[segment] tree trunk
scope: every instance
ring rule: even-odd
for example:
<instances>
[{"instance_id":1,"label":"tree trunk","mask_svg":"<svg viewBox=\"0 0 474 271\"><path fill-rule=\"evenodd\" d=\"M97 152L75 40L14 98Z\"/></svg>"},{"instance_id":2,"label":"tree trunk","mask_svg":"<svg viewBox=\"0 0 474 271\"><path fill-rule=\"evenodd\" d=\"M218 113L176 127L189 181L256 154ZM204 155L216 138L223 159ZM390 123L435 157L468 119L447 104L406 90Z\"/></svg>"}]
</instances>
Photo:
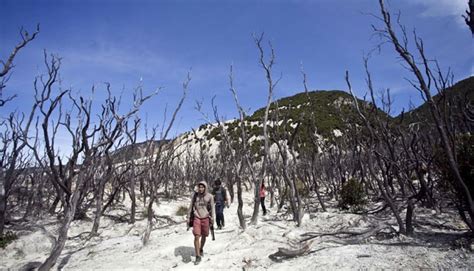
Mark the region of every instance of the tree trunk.
<instances>
[{"instance_id":1,"label":"tree trunk","mask_svg":"<svg viewBox=\"0 0 474 271\"><path fill-rule=\"evenodd\" d=\"M283 189L280 189L280 203L279 201L277 210L280 211L283 207L285 203L285 201L288 196L288 189L289 188L285 187L283 192Z\"/></svg>"},{"instance_id":2,"label":"tree trunk","mask_svg":"<svg viewBox=\"0 0 474 271\"><path fill-rule=\"evenodd\" d=\"M62 225L60 227L57 240L48 258L41 265L38 270L41 271L46 271L51 269L56 263L64 247L67 240L68 231L71 223L73 220L76 210L76 206L79 199L80 190L77 186L71 198L70 196L70 204L65 206L65 213ZM82 184L78 184L79 187Z\"/></svg>"},{"instance_id":3,"label":"tree trunk","mask_svg":"<svg viewBox=\"0 0 474 271\"><path fill-rule=\"evenodd\" d=\"M283 177L290 190L289 196L289 200L293 215L293 221L297 222L297 226L299 227L301 222L300 217L300 207L297 201L297 196L298 198L296 187L295 179L294 177L292 181L290 178L287 170L288 166L288 159L285 154L284 152L280 151L281 156L283 160Z\"/></svg>"},{"instance_id":4,"label":"tree trunk","mask_svg":"<svg viewBox=\"0 0 474 271\"><path fill-rule=\"evenodd\" d=\"M406 234L410 236L413 235L414 232L412 220L413 219L414 205L414 201L413 199L409 199L406 213L406 220L405 218L406 226Z\"/></svg>"},{"instance_id":5,"label":"tree trunk","mask_svg":"<svg viewBox=\"0 0 474 271\"><path fill-rule=\"evenodd\" d=\"M143 246L146 246L148 244L150 236L153 226L153 219L154 215L153 208L153 202L154 204L155 196L151 194L147 209L147 225L144 233L142 238L142 242Z\"/></svg>"},{"instance_id":6,"label":"tree trunk","mask_svg":"<svg viewBox=\"0 0 474 271\"><path fill-rule=\"evenodd\" d=\"M275 186L275 178L272 178L272 182L270 186L269 193L270 191L270 208L273 208L275 204L275 194L274 190Z\"/></svg>"},{"instance_id":7,"label":"tree trunk","mask_svg":"<svg viewBox=\"0 0 474 271\"><path fill-rule=\"evenodd\" d=\"M43 208L43 206L45 206L43 202L43 188L45 181L41 179L36 193L34 193L34 196L35 208L33 211L33 217L38 217L40 213Z\"/></svg>"},{"instance_id":8,"label":"tree trunk","mask_svg":"<svg viewBox=\"0 0 474 271\"><path fill-rule=\"evenodd\" d=\"M5 222L6 216L7 198L5 195L2 186L2 190L0 194L0 236L3 235L4 231Z\"/></svg>"},{"instance_id":9,"label":"tree trunk","mask_svg":"<svg viewBox=\"0 0 474 271\"><path fill-rule=\"evenodd\" d=\"M130 181L130 191L131 205L131 209L130 224L134 224L135 223L136 209L136 204L135 185L135 180L132 176L132 178Z\"/></svg>"},{"instance_id":10,"label":"tree trunk","mask_svg":"<svg viewBox=\"0 0 474 271\"><path fill-rule=\"evenodd\" d=\"M285 179L289 185L290 187L289 200L293 215L293 221L297 222L299 221L299 217L298 208L295 198L296 200L296 188L293 182L286 177L285 178Z\"/></svg>"},{"instance_id":11,"label":"tree trunk","mask_svg":"<svg viewBox=\"0 0 474 271\"><path fill-rule=\"evenodd\" d=\"M253 211L251 219L251 223L252 225L256 225L260 208L260 199L259 195L261 183L261 182L262 181L256 180L254 184L255 185L254 201Z\"/></svg>"},{"instance_id":12,"label":"tree trunk","mask_svg":"<svg viewBox=\"0 0 474 271\"><path fill-rule=\"evenodd\" d=\"M69 227L74 217L75 208L68 207L62 224L59 230L59 235L57 240L49 256L43 264L39 267L38 271L43 271L50 270L55 264L61 253L63 249L67 239L67 235Z\"/></svg>"},{"instance_id":13,"label":"tree trunk","mask_svg":"<svg viewBox=\"0 0 474 271\"><path fill-rule=\"evenodd\" d=\"M237 191L238 205L237 212L240 225L240 226L244 231L246 228L246 224L245 219L243 215L243 206L242 191L242 187L241 180L240 176L237 176Z\"/></svg>"},{"instance_id":14,"label":"tree trunk","mask_svg":"<svg viewBox=\"0 0 474 271\"><path fill-rule=\"evenodd\" d=\"M34 178L30 178L31 182L31 190L28 190L28 184L27 187L27 194L28 192L27 205L26 210L23 216L23 219L25 219L31 215L33 207L34 198L35 192L34 194L35 187L35 183Z\"/></svg>"},{"instance_id":15,"label":"tree trunk","mask_svg":"<svg viewBox=\"0 0 474 271\"><path fill-rule=\"evenodd\" d=\"M302 201L298 191L296 189L296 194L297 212L297 225L299 228L302 224L302 220L304 213Z\"/></svg>"},{"instance_id":16,"label":"tree trunk","mask_svg":"<svg viewBox=\"0 0 474 271\"><path fill-rule=\"evenodd\" d=\"M50 215L51 214L54 214L58 204L60 200L60 198L57 194L49 210Z\"/></svg>"},{"instance_id":17,"label":"tree trunk","mask_svg":"<svg viewBox=\"0 0 474 271\"><path fill-rule=\"evenodd\" d=\"M312 166L313 168L311 171L312 176L314 184L314 189L317 196L319 202L324 213L325 211L326 213L326 208L319 191L319 186L318 184L315 169L314 171L314 166Z\"/></svg>"},{"instance_id":18,"label":"tree trunk","mask_svg":"<svg viewBox=\"0 0 474 271\"><path fill-rule=\"evenodd\" d=\"M230 196L230 202L233 203L234 201L235 194L233 185L232 184L228 187L228 191Z\"/></svg>"},{"instance_id":19,"label":"tree trunk","mask_svg":"<svg viewBox=\"0 0 474 271\"><path fill-rule=\"evenodd\" d=\"M388 205L396 219L397 223L399 227L399 233L404 234L406 234L405 224L403 222L398 211L398 208L388 194L390 190L387 184L381 180L380 179L375 172L373 168L373 162L372 157L369 153L368 163L369 171L370 173L376 181L383 198Z\"/></svg>"},{"instance_id":20,"label":"tree trunk","mask_svg":"<svg viewBox=\"0 0 474 271\"><path fill-rule=\"evenodd\" d=\"M100 220L102 215L102 209L103 201L104 187L105 185L103 180L99 180L99 186L97 190L96 197L96 208L93 226L90 235L93 236L97 235L100 224Z\"/></svg>"}]
</instances>

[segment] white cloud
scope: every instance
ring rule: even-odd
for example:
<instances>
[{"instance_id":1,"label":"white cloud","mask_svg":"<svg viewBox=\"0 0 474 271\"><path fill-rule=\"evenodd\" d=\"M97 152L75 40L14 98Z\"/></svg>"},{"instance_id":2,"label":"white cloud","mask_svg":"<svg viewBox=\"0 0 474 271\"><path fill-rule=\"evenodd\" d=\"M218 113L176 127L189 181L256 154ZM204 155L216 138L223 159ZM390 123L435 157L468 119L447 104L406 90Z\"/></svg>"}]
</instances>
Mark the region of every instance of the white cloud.
<instances>
[{"instance_id":1,"label":"white cloud","mask_svg":"<svg viewBox=\"0 0 474 271\"><path fill-rule=\"evenodd\" d=\"M408 3L419 5L423 6L424 8L423 12L419 15L426 17L437 17L452 16L456 17L457 21L464 24L462 16L467 8L468 4L468 0L409 0Z\"/></svg>"}]
</instances>

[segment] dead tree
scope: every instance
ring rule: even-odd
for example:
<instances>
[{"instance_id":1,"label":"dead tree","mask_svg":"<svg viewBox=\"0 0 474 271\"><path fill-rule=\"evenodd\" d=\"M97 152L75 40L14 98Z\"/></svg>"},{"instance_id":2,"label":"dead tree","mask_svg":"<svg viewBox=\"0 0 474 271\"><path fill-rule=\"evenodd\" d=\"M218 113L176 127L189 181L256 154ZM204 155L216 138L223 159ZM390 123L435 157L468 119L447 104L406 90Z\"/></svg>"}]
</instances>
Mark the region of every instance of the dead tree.
<instances>
[{"instance_id":1,"label":"dead tree","mask_svg":"<svg viewBox=\"0 0 474 271\"><path fill-rule=\"evenodd\" d=\"M60 58L53 56L50 64L45 54L45 61L48 72L46 83L41 77L42 92L37 92L36 99L36 103L41 113L42 121L42 137L44 141L45 152L48 158L45 165L36 147L32 145L32 150L35 154L38 163L44 168L48 168L48 173L64 208L64 217L59 230L58 236L49 256L38 269L43 270L49 270L56 262L61 253L67 239L67 234L71 221L73 220L77 204L84 180L84 178L80 178L76 170L79 155L84 150L83 139L88 139L86 134L81 135L81 131L88 131L90 123L90 111L80 111L79 116L83 124L74 131L68 126L70 132L73 132L73 149L66 165L63 165L61 159L56 160L57 154L57 150L55 146L55 136L63 118L65 119L63 125L67 126L67 124L70 119L70 115L63 116L60 107L63 98L70 90L61 91L57 96L53 96L52 89L55 85L60 67ZM59 116L55 122L51 121L51 116L57 110ZM85 158L83 165L89 166L89 159ZM74 189L72 189L73 179L78 179ZM36 81L34 87L38 90L37 86Z\"/></svg>"},{"instance_id":2,"label":"dead tree","mask_svg":"<svg viewBox=\"0 0 474 271\"><path fill-rule=\"evenodd\" d=\"M246 129L245 112L241 106L239 102L236 90L233 83L233 68L231 65L229 78L230 82L230 90L233 96L235 104L238 110L239 114L239 122L240 134L238 138L242 150L241 153L241 165L239 171L239 176L242 176L243 172L247 169L249 171L255 187L256 192L254 202L254 210L253 215L251 221L252 224L255 224L258 217L259 203L259 199L258 192L260 188L260 185L263 180L259 178L256 174L254 170L249 151L248 144L248 135ZM238 201L239 201L238 208L238 214L240 223L242 228L245 229L243 219L243 213L242 209L243 203L241 205L241 195L242 191L241 189L242 181L242 177L237 177ZM265 157L263 162L262 167L265 163ZM264 126L267 124L263 124Z\"/></svg>"},{"instance_id":3,"label":"dead tree","mask_svg":"<svg viewBox=\"0 0 474 271\"><path fill-rule=\"evenodd\" d=\"M149 173L150 181L149 185L150 197L147 207L147 226L144 233L142 237L142 242L145 247L148 243L153 225L153 220L154 216L153 207L154 202L157 201L157 190L159 187L160 178L161 171L167 161L166 160L173 156L173 152L174 152L172 144L168 145L170 147L165 154L164 150L165 144L162 144L167 137L175 121L177 115L186 97L189 86L191 79L189 72L187 77L183 83L183 93L180 100L177 105L165 130L161 134L159 145L157 150L153 152L152 156L153 162L150 166L151 166ZM165 126L163 123L163 129Z\"/></svg>"},{"instance_id":4,"label":"dead tree","mask_svg":"<svg viewBox=\"0 0 474 271\"><path fill-rule=\"evenodd\" d=\"M448 129L449 125L443 117L441 110L433 98L431 93L434 89L442 93L448 86L449 72L445 75L441 72L437 64L434 71L431 66L425 53L423 40L417 36L416 32L414 32L414 41L417 51L417 57L421 60L417 61L414 54L409 51L408 46L408 38L406 34L405 27L398 23L402 31L402 36L397 35L394 30L392 25L391 14L385 7L383 0L379 1L384 27L380 29L374 27L375 32L380 34L382 38L391 43L396 51L415 77L416 81L410 80L411 85L420 92L427 103L430 113L435 125L436 130L440 137L441 144L448 163L453 176L452 183L454 187L460 196L460 200L464 203L465 210L460 210L460 212L467 212L468 216L462 216L465 222L471 230L474 230L474 202L465 180L461 176L456 158L455 150L453 147L455 144L455 137Z\"/></svg>"},{"instance_id":5,"label":"dead tree","mask_svg":"<svg viewBox=\"0 0 474 271\"><path fill-rule=\"evenodd\" d=\"M399 227L400 233L410 235L413 233L413 217L415 205L418 201L427 200L432 201L428 189L428 185L423 172L423 162L420 158L421 152L418 146L423 143L418 140L418 134L401 129L399 123L395 123L389 116L391 105L391 100L389 92L381 98L383 113L376 106L376 102L370 73L368 69L368 60L364 59L367 77L366 81L371 99L371 103L367 104L362 103L362 108L354 96L354 103L356 110L364 124L367 131L366 139L361 138L359 141L365 143L360 146L364 149L368 158L366 164L371 177L377 181L377 187L384 200L391 210L397 221ZM401 215L401 210L406 206L405 219ZM352 92L347 73L346 80L348 84L349 90L352 94ZM414 176L418 177L417 184L413 180ZM359 137L363 137L363 133L360 133Z\"/></svg>"},{"instance_id":6,"label":"dead tree","mask_svg":"<svg viewBox=\"0 0 474 271\"><path fill-rule=\"evenodd\" d=\"M315 115L313 110L314 102L311 98L309 94L307 82L307 76L302 66L301 71L303 78L303 82L304 90L308 100L308 105L306 106L310 108L309 121L309 125L307 133L310 137L310 143L304 145L300 152L301 159L303 164L306 163L306 166L304 166L304 170L308 173L309 177L312 181L312 185L314 188L315 193L323 211L326 212L326 207L321 195L320 190L320 184L321 180L317 177L321 175L319 172L321 169L317 167L316 161L321 158L319 145L320 146L319 138L317 136L317 131L316 120ZM304 115L301 117L305 117Z\"/></svg>"},{"instance_id":7,"label":"dead tree","mask_svg":"<svg viewBox=\"0 0 474 271\"><path fill-rule=\"evenodd\" d=\"M202 181L206 181L211 188L212 182L216 175L212 164L210 150L209 151L210 145L206 142L210 139L205 136L206 135L200 136L193 128L194 139L196 143L198 143L199 148L197 152L192 153L193 162L195 167L197 171L195 177L196 182Z\"/></svg>"},{"instance_id":8,"label":"dead tree","mask_svg":"<svg viewBox=\"0 0 474 271\"><path fill-rule=\"evenodd\" d=\"M3 95L3 91L6 86L6 84L10 78L11 73L10 72L14 66L13 62L15 58L19 51L23 48L29 43L36 38L40 30L39 24L38 24L35 31L32 35L26 30L22 27L20 30L20 35L22 40L18 43L8 57L6 61L0 60L1 64L0 71L0 107L4 106L6 102L10 101L16 97L16 95L11 96L6 98L2 97Z\"/></svg>"},{"instance_id":9,"label":"dead tree","mask_svg":"<svg viewBox=\"0 0 474 271\"><path fill-rule=\"evenodd\" d=\"M0 235L3 235L8 206L8 199L15 183L23 173L24 169L22 165L27 157L23 151L27 144L28 133L36 110L36 106L33 106L32 110L27 118L21 117L16 114L12 113L5 122L0 125L5 128L4 132L0 134L1 145L0 146L0 179L2 183L2 187L0 187Z\"/></svg>"},{"instance_id":10,"label":"dead tree","mask_svg":"<svg viewBox=\"0 0 474 271\"><path fill-rule=\"evenodd\" d=\"M471 31L471 32L474 37L474 0L469 0L468 4L470 5L466 11L466 15L462 15L465 20L465 22Z\"/></svg>"},{"instance_id":11,"label":"dead tree","mask_svg":"<svg viewBox=\"0 0 474 271\"><path fill-rule=\"evenodd\" d=\"M400 215L398 206L394 199L393 190L391 186L391 182L394 176L391 175L391 164L388 165L384 164L384 158L381 153L383 143L379 132L374 128L373 124L369 119L366 114L363 113L356 98L353 93L349 78L349 74L346 70L346 80L349 92L354 96L354 105L368 132L368 141L366 145L364 145L368 158L367 165L371 176L375 179L385 202L387 203L396 219L401 234L406 234L405 223ZM368 80L369 89L371 89L370 73ZM380 166L382 170L377 170L376 165ZM375 105L373 106L376 111Z\"/></svg>"},{"instance_id":12,"label":"dead tree","mask_svg":"<svg viewBox=\"0 0 474 271\"><path fill-rule=\"evenodd\" d=\"M94 175L96 168L94 162L98 161L110 142L97 135L101 130L100 126L93 125L91 120L92 108L92 101L82 98L77 99L69 95L71 90L62 90L55 94L54 89L57 83L60 66L60 59L54 56L49 60L45 52L45 63L48 73L46 77L40 77L35 80L36 100L35 104L38 108L41 131L41 139L44 143L41 147L38 142L39 136L32 142L28 144L36 159L37 164L47 175L56 191L56 197L61 203L63 210L63 216L59 230L58 236L49 256L41 266L39 270L48 270L54 266L64 247L70 225L75 216L82 195L86 194L86 184ZM58 148L56 144L56 135L61 128L70 136L72 144L72 150L69 156L66 156L66 163L62 162L64 158L58 156ZM130 116L136 112L141 104L145 99L140 99L130 112ZM64 112L63 102L68 102L72 103L72 108ZM104 105L104 110L111 110ZM51 209L56 209L55 202ZM72 124L72 119L78 122ZM44 148L44 154L39 148ZM43 153L47 158L43 160ZM113 138L110 134L105 136ZM67 96L69 100L64 101ZM127 114L124 119L128 118Z\"/></svg>"},{"instance_id":13,"label":"dead tree","mask_svg":"<svg viewBox=\"0 0 474 271\"><path fill-rule=\"evenodd\" d=\"M275 53L271 42L269 42L270 52L269 60L265 61L265 57L264 50L262 45L263 37L263 33L258 37L254 36L254 41L259 51L259 61L262 68L263 68L268 85L267 94L266 104L264 116L262 121L264 142L264 149L261 167L259 174L254 179L255 192L254 195L254 208L251 220L252 225L257 223L259 208L259 192L261 185L264 180L266 176L268 157L270 150L268 130L268 123L269 112L273 94L274 89L278 83L281 77L274 82L273 75L273 66L275 63Z\"/></svg>"},{"instance_id":14,"label":"dead tree","mask_svg":"<svg viewBox=\"0 0 474 271\"><path fill-rule=\"evenodd\" d=\"M94 147L100 150L100 160L102 161L103 167L100 171L102 176L99 176L95 191L96 209L93 226L91 231L91 235L96 235L99 227L101 217L103 213L103 197L106 184L111 182L114 176L115 167L111 155L111 150L113 147L118 148L120 147L120 140L124 135L126 121L137 113L140 107L144 102L152 97L155 93L144 97L141 88L137 88L133 96L133 105L130 111L122 115L119 114L118 107L119 101L111 95L110 84L107 84L108 97L102 107L102 113L99 122L100 136L97 143Z\"/></svg>"},{"instance_id":15,"label":"dead tree","mask_svg":"<svg viewBox=\"0 0 474 271\"><path fill-rule=\"evenodd\" d=\"M144 173L144 169L139 169L135 158L130 161L131 165L131 168L129 180L129 194L131 201L131 205L130 223L133 224L135 223L136 215L136 206L137 208L136 199L136 192L135 194L136 186L136 179ZM128 139L129 147L130 145L129 152L133 155L136 151L137 135L140 123L140 119L135 118L133 122L132 128L129 128L128 122L125 126L125 132Z\"/></svg>"},{"instance_id":16,"label":"dead tree","mask_svg":"<svg viewBox=\"0 0 474 271\"><path fill-rule=\"evenodd\" d=\"M300 123L297 123L294 131L291 131L290 124L287 116L283 116L283 119L280 121L278 106L276 103L276 107L273 111L272 125L270 133L270 138L277 147L280 158L282 162L281 168L283 180L289 189L289 193L287 193L287 198L290 204L293 217L293 221L296 221L298 228L301 224L303 213L303 204L297 186L296 168L297 160L295 152L295 140Z\"/></svg>"}]
</instances>

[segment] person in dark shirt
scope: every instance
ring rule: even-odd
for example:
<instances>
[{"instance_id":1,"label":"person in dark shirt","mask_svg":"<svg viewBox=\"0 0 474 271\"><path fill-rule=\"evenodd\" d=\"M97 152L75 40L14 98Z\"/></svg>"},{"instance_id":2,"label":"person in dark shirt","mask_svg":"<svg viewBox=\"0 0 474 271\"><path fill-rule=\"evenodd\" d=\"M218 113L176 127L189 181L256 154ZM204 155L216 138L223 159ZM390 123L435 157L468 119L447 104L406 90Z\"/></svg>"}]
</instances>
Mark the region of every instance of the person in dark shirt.
<instances>
[{"instance_id":1,"label":"person in dark shirt","mask_svg":"<svg viewBox=\"0 0 474 271\"><path fill-rule=\"evenodd\" d=\"M222 182L218 179L214 182L214 186L212 194L214 195L214 199L216 212L216 221L218 229L223 229L221 228L225 226L224 215L224 207L229 207L227 193L224 187L222 187Z\"/></svg>"}]
</instances>

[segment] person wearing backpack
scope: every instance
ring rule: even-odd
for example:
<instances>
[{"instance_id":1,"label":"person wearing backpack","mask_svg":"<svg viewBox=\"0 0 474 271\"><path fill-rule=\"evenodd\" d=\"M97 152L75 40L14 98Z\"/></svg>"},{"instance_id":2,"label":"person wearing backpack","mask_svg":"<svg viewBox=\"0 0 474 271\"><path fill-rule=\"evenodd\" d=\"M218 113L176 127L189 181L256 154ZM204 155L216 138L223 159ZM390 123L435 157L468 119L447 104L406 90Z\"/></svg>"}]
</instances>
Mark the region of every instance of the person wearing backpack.
<instances>
[{"instance_id":1,"label":"person wearing backpack","mask_svg":"<svg viewBox=\"0 0 474 271\"><path fill-rule=\"evenodd\" d=\"M215 214L214 205L214 198L211 193L208 192L207 184L204 180L198 183L198 191L194 193L192 198L190 207L188 213L188 223L191 224L192 223L194 239L194 245L196 257L195 264L199 264L204 253L203 249L206 242L206 238L209 234L209 230L213 223L213 218Z\"/></svg>"},{"instance_id":2,"label":"person wearing backpack","mask_svg":"<svg viewBox=\"0 0 474 271\"><path fill-rule=\"evenodd\" d=\"M212 193L214 196L215 205L216 213L216 221L218 229L223 229L221 228L225 226L224 215L224 208L225 206L229 207L227 193L224 187L221 186L221 182L218 178L214 183L214 188Z\"/></svg>"}]
</instances>

